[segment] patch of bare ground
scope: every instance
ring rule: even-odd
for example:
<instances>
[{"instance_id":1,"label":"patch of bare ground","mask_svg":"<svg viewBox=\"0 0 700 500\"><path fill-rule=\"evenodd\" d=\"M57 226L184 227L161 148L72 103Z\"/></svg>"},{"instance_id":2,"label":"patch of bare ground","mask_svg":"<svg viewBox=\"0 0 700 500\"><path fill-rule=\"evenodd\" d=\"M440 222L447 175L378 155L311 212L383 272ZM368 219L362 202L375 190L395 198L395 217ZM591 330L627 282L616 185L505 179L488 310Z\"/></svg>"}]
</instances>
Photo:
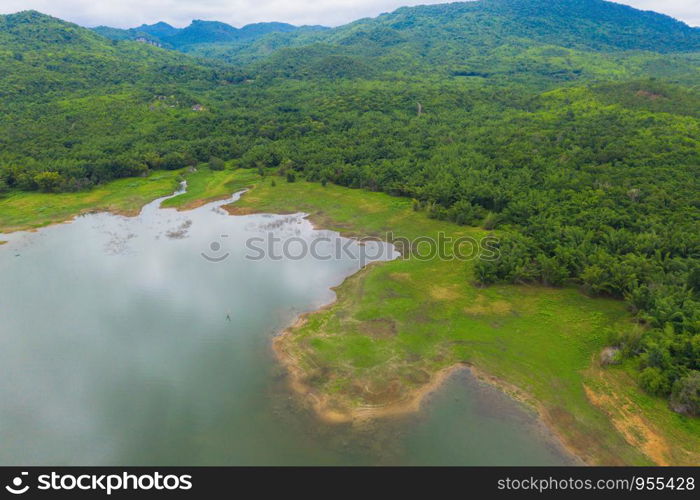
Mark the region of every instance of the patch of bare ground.
<instances>
[{"instance_id":1,"label":"patch of bare ground","mask_svg":"<svg viewBox=\"0 0 700 500\"><path fill-rule=\"evenodd\" d=\"M397 272L393 272L388 274L388 277L393 280L399 282L410 282L412 278L411 277L410 273Z\"/></svg>"},{"instance_id":2,"label":"patch of bare ground","mask_svg":"<svg viewBox=\"0 0 700 500\"><path fill-rule=\"evenodd\" d=\"M231 197L231 194L222 194L222 195L199 199L193 200L182 205L175 207L177 211L187 211L195 209L213 202L225 200Z\"/></svg>"},{"instance_id":3,"label":"patch of bare ground","mask_svg":"<svg viewBox=\"0 0 700 500\"><path fill-rule=\"evenodd\" d=\"M397 330L395 322L389 319L375 319L361 322L358 329L363 333L374 338L389 338L395 336Z\"/></svg>"},{"instance_id":4,"label":"patch of bare ground","mask_svg":"<svg viewBox=\"0 0 700 500\"><path fill-rule=\"evenodd\" d=\"M640 415L635 405L625 398L611 393L597 392L590 387L584 386L587 397L592 403L608 414L617 430L622 434L627 442L640 450L658 465L665 466L670 464L669 457L669 445L662 436L655 432L651 425Z\"/></svg>"},{"instance_id":5,"label":"patch of bare ground","mask_svg":"<svg viewBox=\"0 0 700 500\"><path fill-rule=\"evenodd\" d=\"M678 444L678 439L674 439L674 445L670 444L666 435L655 423L644 417L644 413L640 407L626 395L619 385L618 377L623 375L614 376L595 362L589 371L594 383L584 386L586 395L591 402L608 416L618 431L629 444L640 450L651 460L656 464L661 466L672 465L697 465L700 461L700 450L690 449Z\"/></svg>"},{"instance_id":6,"label":"patch of bare ground","mask_svg":"<svg viewBox=\"0 0 700 500\"><path fill-rule=\"evenodd\" d=\"M405 367L399 370L402 376L413 385L402 384L397 380L367 382L355 381L344 396L336 394L332 396L314 387L310 380L309 370L304 368L302 359L294 350L293 342L290 338L295 330L305 324L305 319L301 318L294 325L275 338L273 345L276 356L288 370L290 387L305 399L322 421L329 423L355 423L373 419L395 417L419 411L425 398L441 387L446 380L459 370L469 369L479 379L497 387L513 398L527 405L535 410L544 426L555 436L563 448L573 459L582 463L595 463L595 459L586 452L590 447L590 442L583 436L573 441L558 431L562 427L575 427L575 418L563 409L548 410L528 394L515 386L495 377L489 375L466 363L457 363L446 367L433 374L422 369ZM620 461L611 456L605 461L609 464L621 465Z\"/></svg>"},{"instance_id":7,"label":"patch of bare ground","mask_svg":"<svg viewBox=\"0 0 700 500\"><path fill-rule=\"evenodd\" d=\"M231 215L238 216L249 215L259 213L259 211L251 207L247 206L242 206L235 204L231 204L225 205L222 208ZM284 215L283 213L279 215Z\"/></svg>"},{"instance_id":8,"label":"patch of bare ground","mask_svg":"<svg viewBox=\"0 0 700 500\"><path fill-rule=\"evenodd\" d=\"M644 90L640 90L635 93L639 97L644 97L653 100L663 99L665 97L662 95L654 93Z\"/></svg>"},{"instance_id":9,"label":"patch of bare ground","mask_svg":"<svg viewBox=\"0 0 700 500\"><path fill-rule=\"evenodd\" d=\"M512 305L505 301L494 300L492 301L487 300L485 296L479 294L472 304L464 309L465 313L476 316L493 315L504 315L512 312Z\"/></svg>"},{"instance_id":10,"label":"patch of bare ground","mask_svg":"<svg viewBox=\"0 0 700 500\"><path fill-rule=\"evenodd\" d=\"M441 301L450 301L459 299L460 297L459 289L456 287L436 286L432 286L429 290L429 294L433 299Z\"/></svg>"}]
</instances>

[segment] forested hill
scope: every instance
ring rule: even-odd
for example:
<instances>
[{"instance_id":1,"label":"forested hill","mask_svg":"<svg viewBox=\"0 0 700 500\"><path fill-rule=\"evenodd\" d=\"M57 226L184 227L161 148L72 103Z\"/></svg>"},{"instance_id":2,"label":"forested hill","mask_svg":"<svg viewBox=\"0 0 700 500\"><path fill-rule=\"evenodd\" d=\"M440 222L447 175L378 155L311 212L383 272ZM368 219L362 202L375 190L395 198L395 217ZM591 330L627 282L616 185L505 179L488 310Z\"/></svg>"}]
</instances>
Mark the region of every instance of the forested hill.
<instances>
[{"instance_id":1,"label":"forested hill","mask_svg":"<svg viewBox=\"0 0 700 500\"><path fill-rule=\"evenodd\" d=\"M177 52L167 51L134 42L115 43L87 29L34 11L26 11L0 17L0 98L6 99L1 104L6 106L33 95L35 99L47 99L51 93L68 94L72 92L96 87L131 84L142 87L151 83L182 82L190 79L191 85L198 80L211 78L216 65L191 59Z\"/></svg>"},{"instance_id":2,"label":"forested hill","mask_svg":"<svg viewBox=\"0 0 700 500\"><path fill-rule=\"evenodd\" d=\"M645 50L664 53L700 51L700 28L693 28L668 16L602 0L477 0L475 1L402 8L371 19L363 19L337 28L307 27L300 29L285 23L260 23L237 29L221 22L194 21L188 28L178 29L161 22L128 30L100 27L95 29L106 36L121 39L145 37L181 50L199 44L220 44L222 49L231 42L240 50L240 42L260 41L260 51L287 45L304 45L313 42L350 46L367 45L366 49L408 44L428 50L443 43L461 43L461 50L481 50L503 45L544 44L576 49L604 51L625 50ZM263 40L258 40L271 33L278 34Z\"/></svg>"},{"instance_id":3,"label":"forested hill","mask_svg":"<svg viewBox=\"0 0 700 500\"><path fill-rule=\"evenodd\" d=\"M447 74L477 77L524 75L523 80L544 79L563 81L579 79L580 75L594 78L642 75L647 76L666 76L670 73L681 74L688 55L700 51L700 29L690 27L667 16L600 0L481 0L477 1L403 8L371 19L364 19L332 29L315 32L296 31L288 33L276 33L244 43L224 43L204 45L193 49L194 53L239 64L261 61L260 71L283 77L316 77L324 74L324 68L333 67L332 75L375 77L383 71L395 72L438 71L441 77ZM647 52L648 58L628 57L630 51ZM674 55L651 57L651 54Z\"/></svg>"},{"instance_id":4,"label":"forested hill","mask_svg":"<svg viewBox=\"0 0 700 500\"><path fill-rule=\"evenodd\" d=\"M700 51L700 28L692 28L672 18L658 13L641 11L630 7L602 0L479 0L477 1L401 8L373 19L366 19L322 33L323 40L344 44L357 43L363 40L388 43L399 43L405 41L421 41L426 48L438 41L457 41L482 47L529 41L572 48L599 50L648 50L658 52Z\"/></svg>"},{"instance_id":5,"label":"forested hill","mask_svg":"<svg viewBox=\"0 0 700 500\"><path fill-rule=\"evenodd\" d=\"M0 199L24 191L78 191L115 178L198 165L203 169L254 168L260 172L372 190L414 198L414 207L436 218L500 231L502 260L477 264L476 278L483 283L508 282L579 286L589 294L624 298L645 328L610 333L610 342L639 369L639 383L650 393L671 397L674 408L683 413L700 413L700 31L670 18L598 0L484 0L473 2L407 8L329 30L272 33L246 41L200 43L188 54L127 40L110 40L93 31L30 11L0 18ZM151 36L181 36L162 23L145 28ZM219 34L231 31L216 24Z\"/></svg>"}]
</instances>

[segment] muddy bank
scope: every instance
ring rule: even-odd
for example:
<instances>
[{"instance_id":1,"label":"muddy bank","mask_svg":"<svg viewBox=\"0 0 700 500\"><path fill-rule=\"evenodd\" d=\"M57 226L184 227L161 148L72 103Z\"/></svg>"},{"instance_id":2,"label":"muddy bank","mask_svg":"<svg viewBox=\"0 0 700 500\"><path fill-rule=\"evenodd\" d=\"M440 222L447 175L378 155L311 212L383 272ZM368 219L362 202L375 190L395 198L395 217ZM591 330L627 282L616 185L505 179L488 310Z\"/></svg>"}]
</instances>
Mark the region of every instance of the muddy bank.
<instances>
[{"instance_id":1,"label":"muddy bank","mask_svg":"<svg viewBox=\"0 0 700 500\"><path fill-rule=\"evenodd\" d=\"M316 390L306 382L306 375L297 358L285 348L285 343L290 341L291 336L295 330L302 327L307 321L308 316L334 306L330 304L316 311L300 316L294 324L280 333L273 341L273 350L277 359L287 369L289 385L294 392L306 400L316 414L323 422L332 424L355 423L367 420L397 417L418 412L431 394L440 389L446 381L458 372L467 370L476 378L500 390L513 399L527 406L535 412L538 420L557 443L575 463L582 464L592 463L592 457L587 457L584 451L568 443L558 431L553 419L542 404L525 392L513 385L496 377L492 376L470 364L460 363L445 368L435 373L427 383L405 395L401 400L379 407L338 408L331 404L328 396Z\"/></svg>"}]
</instances>

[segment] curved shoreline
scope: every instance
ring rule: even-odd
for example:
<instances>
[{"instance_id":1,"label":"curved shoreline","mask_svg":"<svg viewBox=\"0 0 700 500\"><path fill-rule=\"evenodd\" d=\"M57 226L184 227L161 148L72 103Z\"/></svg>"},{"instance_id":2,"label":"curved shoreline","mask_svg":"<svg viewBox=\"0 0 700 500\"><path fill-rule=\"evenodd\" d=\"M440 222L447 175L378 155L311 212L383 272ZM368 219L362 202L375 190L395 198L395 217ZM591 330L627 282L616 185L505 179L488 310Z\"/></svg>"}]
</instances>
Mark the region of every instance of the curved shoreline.
<instances>
[{"instance_id":1,"label":"curved shoreline","mask_svg":"<svg viewBox=\"0 0 700 500\"><path fill-rule=\"evenodd\" d=\"M105 213L123 217L135 217L139 215L142 208L153 201L153 199L139 208L125 209L120 208L102 207L85 208L63 218L59 218L51 220L36 226L27 225L21 226L9 226L4 228L0 228L0 235L10 236L14 233L19 233L24 232L33 233L48 227L64 224L70 224L80 217L85 215ZM0 243L8 243L8 240Z\"/></svg>"},{"instance_id":2,"label":"curved shoreline","mask_svg":"<svg viewBox=\"0 0 700 500\"><path fill-rule=\"evenodd\" d=\"M538 423L542 425L565 454L575 462L582 465L593 465L592 458L568 443L556 427L542 404L529 394L518 387L486 372L471 363L457 363L446 367L433 374L431 380L422 386L412 391L402 400L382 407L370 408L365 407L349 408L342 411L328 407L326 397L304 381L304 371L298 364L296 358L283 348L283 343L289 339L295 330L306 324L309 316L333 307L338 299L315 310L299 315L294 323L280 331L272 340L272 349L276 358L287 370L289 388L309 404L318 418L325 423L330 424L354 423L360 421L396 417L419 412L427 398L442 387L445 382L457 372L467 369L477 379L501 391L515 401L534 411Z\"/></svg>"},{"instance_id":3,"label":"curved shoreline","mask_svg":"<svg viewBox=\"0 0 700 500\"><path fill-rule=\"evenodd\" d=\"M328 424L340 424L375 419L396 417L419 412L426 398L440 388L456 372L466 369L478 379L501 391L517 402L534 411L538 422L542 425L561 448L573 461L586 465L592 465L594 459L566 441L549 416L543 404L535 398L518 387L486 372L472 364L458 363L446 367L433 374L429 382L409 393L403 400L381 407L367 407L349 408L342 411L331 408L327 405L328 398L304 381L305 376L303 368L297 363L297 358L284 349L283 344L290 338L294 331L306 324L310 316L332 308L338 301L337 293L332 301L314 310L300 314L292 324L282 329L274 336L271 347L276 359L287 371L288 384L292 391L308 403L320 420ZM232 204L222 206L230 215L241 216L266 213L249 207L241 207ZM300 213L311 222L314 229L323 230L323 217L316 217L312 214L298 211L275 212L282 215ZM346 277L341 284L330 288L334 293L348 280L368 271L374 265L382 262L371 262L356 272ZM330 229L347 238L358 239L358 232Z\"/></svg>"},{"instance_id":4,"label":"curved shoreline","mask_svg":"<svg viewBox=\"0 0 700 500\"><path fill-rule=\"evenodd\" d=\"M456 372L467 369L478 379L494 387L535 412L537 421L543 426L560 447L573 461L586 465L594 464L592 458L567 442L549 417L543 404L518 387L486 372L472 364L458 363L446 367L433 374L430 380L422 386L410 392L403 400L381 407L367 407L349 408L342 411L328 407L328 398L304 381L305 376L303 368L297 363L297 358L290 354L283 346L295 331L307 323L309 317L335 306L338 301L337 293L332 301L314 310L300 314L292 324L282 329L274 336L271 347L276 359L287 371L288 384L290 389L309 404L318 418L328 424L341 424L367 420L396 417L419 412L426 398L440 388ZM222 206L230 215L241 216L266 213L249 207L241 207L232 204ZM311 222L314 229L323 230L323 217L317 217L310 213L295 211L275 212L280 215L300 213ZM341 284L330 288L334 293L348 280L368 271L374 265L382 262L371 262L356 272L346 277ZM358 232L330 229L347 238L359 239Z\"/></svg>"},{"instance_id":5,"label":"curved shoreline","mask_svg":"<svg viewBox=\"0 0 700 500\"><path fill-rule=\"evenodd\" d=\"M10 235L14 233L27 232L36 232L42 229L58 225L72 223L82 216L94 214L107 214L129 218L137 217L148 207L157 203L156 209L161 209L161 202L175 197L186 192L187 185L186 180L179 183L175 190L170 194L157 197L143 203L142 205L129 208L118 208L107 206L99 206L82 209L63 218L48 221L44 224L37 226L13 226L0 230L0 235ZM211 201L204 200L200 206L210 203ZM1 240L0 245L9 242Z\"/></svg>"}]
</instances>

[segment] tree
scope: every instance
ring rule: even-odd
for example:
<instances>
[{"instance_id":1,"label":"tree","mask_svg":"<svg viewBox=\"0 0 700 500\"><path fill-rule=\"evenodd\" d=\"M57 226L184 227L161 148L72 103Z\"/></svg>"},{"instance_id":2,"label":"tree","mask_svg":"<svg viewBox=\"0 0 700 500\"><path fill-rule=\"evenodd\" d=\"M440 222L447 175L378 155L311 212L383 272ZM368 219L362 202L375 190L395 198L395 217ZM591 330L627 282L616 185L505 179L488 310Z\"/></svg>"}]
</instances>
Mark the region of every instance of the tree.
<instances>
[{"instance_id":1,"label":"tree","mask_svg":"<svg viewBox=\"0 0 700 500\"><path fill-rule=\"evenodd\" d=\"M670 384L667 377L662 370L656 367L647 367L640 373L639 380L640 386L649 393L655 395L664 396L668 394L670 390Z\"/></svg>"},{"instance_id":2,"label":"tree","mask_svg":"<svg viewBox=\"0 0 700 500\"><path fill-rule=\"evenodd\" d=\"M690 289L696 293L700 294L700 264L696 264L689 273L687 282Z\"/></svg>"},{"instance_id":3,"label":"tree","mask_svg":"<svg viewBox=\"0 0 700 500\"><path fill-rule=\"evenodd\" d=\"M162 168L169 170L176 170L184 167L188 165L188 159L186 155L182 153L176 152L172 152L165 155L162 159Z\"/></svg>"},{"instance_id":4,"label":"tree","mask_svg":"<svg viewBox=\"0 0 700 500\"><path fill-rule=\"evenodd\" d=\"M222 159L215 157L211 157L208 164L210 169L214 171L221 171L225 169L225 163Z\"/></svg>"},{"instance_id":5,"label":"tree","mask_svg":"<svg viewBox=\"0 0 700 500\"><path fill-rule=\"evenodd\" d=\"M671 399L671 407L677 412L693 416L700 416L700 371L691 371L689 374L681 378L674 383Z\"/></svg>"},{"instance_id":6,"label":"tree","mask_svg":"<svg viewBox=\"0 0 700 500\"><path fill-rule=\"evenodd\" d=\"M63 177L57 172L46 171L48 172L42 172L34 176L34 181L37 185L38 189L44 192L55 192L59 191L64 181Z\"/></svg>"},{"instance_id":7,"label":"tree","mask_svg":"<svg viewBox=\"0 0 700 500\"><path fill-rule=\"evenodd\" d=\"M473 205L467 200L459 200L451 206L447 212L447 217L456 223L462 225L475 225L482 219L481 211L479 208Z\"/></svg>"},{"instance_id":8,"label":"tree","mask_svg":"<svg viewBox=\"0 0 700 500\"><path fill-rule=\"evenodd\" d=\"M544 254L540 254L537 259L541 271L542 283L546 285L557 286L561 286L568 277L568 271L566 267L559 262L557 258L553 257L548 257Z\"/></svg>"},{"instance_id":9,"label":"tree","mask_svg":"<svg viewBox=\"0 0 700 500\"><path fill-rule=\"evenodd\" d=\"M587 290L592 293L597 294L601 294L609 292L611 288L610 278L608 270L598 265L593 264L586 267L583 271L580 277Z\"/></svg>"}]
</instances>

